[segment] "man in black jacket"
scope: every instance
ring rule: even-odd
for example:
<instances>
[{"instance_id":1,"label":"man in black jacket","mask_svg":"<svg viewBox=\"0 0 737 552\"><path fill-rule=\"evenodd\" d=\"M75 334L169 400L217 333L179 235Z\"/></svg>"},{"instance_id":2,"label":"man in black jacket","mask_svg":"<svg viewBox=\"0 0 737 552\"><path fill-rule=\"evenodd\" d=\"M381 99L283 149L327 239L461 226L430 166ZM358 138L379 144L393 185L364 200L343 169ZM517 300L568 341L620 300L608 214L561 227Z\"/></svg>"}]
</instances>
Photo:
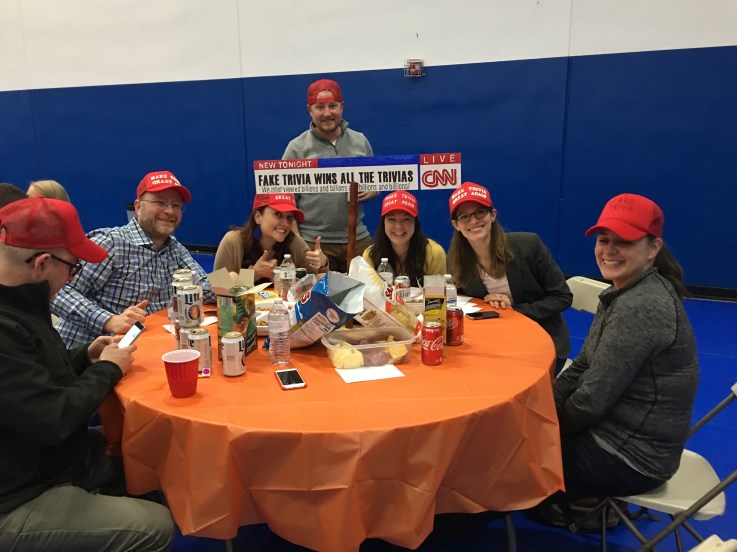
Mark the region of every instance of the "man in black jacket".
<instances>
[{"instance_id":1,"label":"man in black jacket","mask_svg":"<svg viewBox=\"0 0 737 552\"><path fill-rule=\"evenodd\" d=\"M106 483L122 476L120 464L105 455L103 435L88 429L86 421L131 366L133 346L119 349L116 338L100 337L88 345L68 351L51 324L49 301L79 270L79 260L96 263L106 258L107 252L86 238L74 206L66 202L43 198L21 199L0 209L0 403L0 550L68 550L83 551L116 550L159 551L169 549L173 535L173 524L169 511L158 504L136 499L88 492L105 488Z\"/></svg>"}]
</instances>

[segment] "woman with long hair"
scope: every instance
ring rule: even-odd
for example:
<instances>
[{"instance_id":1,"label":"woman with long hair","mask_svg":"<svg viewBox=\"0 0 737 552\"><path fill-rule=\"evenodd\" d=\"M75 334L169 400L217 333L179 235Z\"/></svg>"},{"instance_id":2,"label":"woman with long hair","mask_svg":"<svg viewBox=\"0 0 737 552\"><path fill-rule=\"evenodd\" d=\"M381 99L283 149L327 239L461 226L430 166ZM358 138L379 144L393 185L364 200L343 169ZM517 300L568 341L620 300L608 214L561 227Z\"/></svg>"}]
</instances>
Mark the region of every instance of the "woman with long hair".
<instances>
[{"instance_id":1,"label":"woman with long hair","mask_svg":"<svg viewBox=\"0 0 737 552\"><path fill-rule=\"evenodd\" d=\"M563 366L570 350L569 332L561 313L572 304L572 296L564 276L548 249L537 234L521 232L505 233L498 221L488 189L467 181L450 196L449 205L454 231L448 254L448 266L459 293L482 299L497 309L511 308L534 320L551 335L555 346L557 360L556 371Z\"/></svg>"},{"instance_id":2,"label":"woman with long hair","mask_svg":"<svg viewBox=\"0 0 737 552\"><path fill-rule=\"evenodd\" d=\"M257 194L254 199L253 210L246 223L240 227L235 227L225 234L218 247L214 262L214 269L226 268L235 281L242 267L254 269L254 282L259 283L273 279L273 269L282 262L285 254L290 254L296 268L304 268L310 273L316 273L327 269L328 260L320 248L320 238L318 237L314 248L310 249L301 237L292 231L294 221L301 222L305 216L296 206L293 194Z\"/></svg>"},{"instance_id":3,"label":"woman with long hair","mask_svg":"<svg viewBox=\"0 0 737 552\"><path fill-rule=\"evenodd\" d=\"M444 274L446 269L446 256L442 246L430 239L422 232L418 214L417 199L411 193L401 190L387 195L383 201L380 221L376 231L373 244L364 251L363 258L373 267L378 267L382 258L387 257L395 276L408 276L412 286L422 281L423 275L433 275Z\"/></svg>"},{"instance_id":4,"label":"woman with long hair","mask_svg":"<svg viewBox=\"0 0 737 552\"><path fill-rule=\"evenodd\" d=\"M664 213L654 201L639 195L622 193L607 202L596 224L585 233L588 237L596 232L595 259L603 278L614 284L599 295L600 304L580 354L555 382L554 393L561 434L565 484L568 498L594 498L624 496L650 491L670 478L677 470L688 433L699 374L695 337L682 303L685 288L682 282L682 270L663 243Z\"/></svg>"}]
</instances>

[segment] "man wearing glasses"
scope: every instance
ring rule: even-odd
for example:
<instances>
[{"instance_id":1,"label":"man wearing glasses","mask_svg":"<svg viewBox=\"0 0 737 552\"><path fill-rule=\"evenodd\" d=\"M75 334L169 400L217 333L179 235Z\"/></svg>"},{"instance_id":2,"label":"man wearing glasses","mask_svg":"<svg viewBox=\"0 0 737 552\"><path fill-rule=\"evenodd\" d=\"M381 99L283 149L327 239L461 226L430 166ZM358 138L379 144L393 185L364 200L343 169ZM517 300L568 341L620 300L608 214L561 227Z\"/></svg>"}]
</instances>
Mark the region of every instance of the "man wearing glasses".
<instances>
[{"instance_id":1,"label":"man wearing glasses","mask_svg":"<svg viewBox=\"0 0 737 552\"><path fill-rule=\"evenodd\" d=\"M101 337L72 350L66 349L50 322L49 300L80 271L81 259L89 267L106 259L108 252L86 238L75 209L69 202L38 197L18 200L0 209L0 401L0 441L4 444L0 457L0 550L70 550L81 551L168 550L175 530L169 511L159 504L126 497L108 496L104 492L118 487L123 478L121 462L106 456L104 434L88 429L86 421L131 366L135 345L120 348L115 337Z\"/></svg>"},{"instance_id":2,"label":"man wearing glasses","mask_svg":"<svg viewBox=\"0 0 737 552\"><path fill-rule=\"evenodd\" d=\"M167 307L171 297L170 284L175 269L192 269L194 283L203 287L203 301L211 303L216 301L205 272L173 235L182 220L184 205L191 200L191 194L170 171L160 171L147 174L138 185L137 198L134 204L136 216L126 226L99 229L90 233L89 238L109 252L108 259L96 265L85 265L78 277L63 287L52 304L52 311L60 318L55 326L68 348L90 341L97 335L125 333L136 321L143 321L147 313L152 313Z\"/></svg>"}]
</instances>

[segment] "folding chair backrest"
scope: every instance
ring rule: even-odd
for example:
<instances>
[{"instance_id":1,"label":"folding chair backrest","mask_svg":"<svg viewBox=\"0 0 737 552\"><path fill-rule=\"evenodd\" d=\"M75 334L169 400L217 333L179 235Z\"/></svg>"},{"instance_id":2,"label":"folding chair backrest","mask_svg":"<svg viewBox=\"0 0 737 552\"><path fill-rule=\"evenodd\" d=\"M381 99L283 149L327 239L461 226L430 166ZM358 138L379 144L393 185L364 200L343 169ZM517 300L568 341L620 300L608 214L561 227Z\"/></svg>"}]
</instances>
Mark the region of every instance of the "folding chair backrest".
<instances>
[{"instance_id":1,"label":"folding chair backrest","mask_svg":"<svg viewBox=\"0 0 737 552\"><path fill-rule=\"evenodd\" d=\"M573 295L572 308L579 311L583 311L595 314L599 303L599 294L610 286L609 284L585 277L575 276L568 279L567 283Z\"/></svg>"}]
</instances>

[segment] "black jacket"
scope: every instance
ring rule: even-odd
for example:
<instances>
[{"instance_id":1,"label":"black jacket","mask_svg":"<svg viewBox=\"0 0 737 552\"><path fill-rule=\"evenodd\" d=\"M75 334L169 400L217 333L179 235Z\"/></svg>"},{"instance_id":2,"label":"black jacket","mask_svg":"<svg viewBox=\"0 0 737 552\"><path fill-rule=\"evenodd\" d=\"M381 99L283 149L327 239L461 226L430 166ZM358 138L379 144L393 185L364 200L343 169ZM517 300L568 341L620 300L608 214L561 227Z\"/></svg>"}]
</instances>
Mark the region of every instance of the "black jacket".
<instances>
[{"instance_id":1,"label":"black jacket","mask_svg":"<svg viewBox=\"0 0 737 552\"><path fill-rule=\"evenodd\" d=\"M113 362L101 361L91 365L86 346L68 352L51 324L49 305L49 287L47 282L12 287L0 286L0 513L6 513L41 494L50 487L69 482L81 472L86 452L87 419L103 401L123 375Z\"/></svg>"},{"instance_id":2,"label":"black jacket","mask_svg":"<svg viewBox=\"0 0 737 552\"><path fill-rule=\"evenodd\" d=\"M537 234L524 232L512 232L507 234L508 242L514 253L514 258L507 268L507 277L511 291L514 309L539 323L553 338L557 358L566 358L570 352L570 338L568 329L561 312L571 306L573 296L560 269L553 259L551 253ZM459 293L482 299L488 294L478 272L473 270L469 282Z\"/></svg>"}]
</instances>

